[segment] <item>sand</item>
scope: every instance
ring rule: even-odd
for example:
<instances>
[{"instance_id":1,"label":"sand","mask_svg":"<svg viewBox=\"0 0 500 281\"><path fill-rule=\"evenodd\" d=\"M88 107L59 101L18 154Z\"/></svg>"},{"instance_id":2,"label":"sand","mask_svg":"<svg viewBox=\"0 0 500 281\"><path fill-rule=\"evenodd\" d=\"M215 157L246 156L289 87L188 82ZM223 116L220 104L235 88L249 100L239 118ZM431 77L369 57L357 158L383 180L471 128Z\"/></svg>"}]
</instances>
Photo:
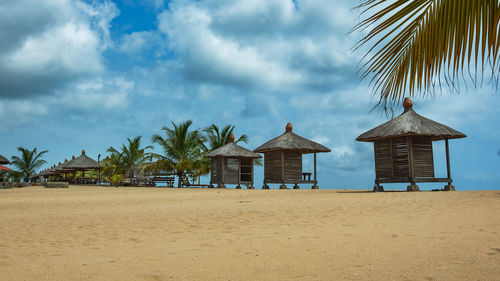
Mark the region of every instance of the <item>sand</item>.
<instances>
[{"instance_id":1,"label":"sand","mask_svg":"<svg viewBox=\"0 0 500 281\"><path fill-rule=\"evenodd\" d=\"M379 193L333 190L251 190L137 188L84 187L72 186L68 189L45 189L41 187L0 190L0 280L7 280L479 280L500 280L500 191L434 192L393 192Z\"/></svg>"}]
</instances>

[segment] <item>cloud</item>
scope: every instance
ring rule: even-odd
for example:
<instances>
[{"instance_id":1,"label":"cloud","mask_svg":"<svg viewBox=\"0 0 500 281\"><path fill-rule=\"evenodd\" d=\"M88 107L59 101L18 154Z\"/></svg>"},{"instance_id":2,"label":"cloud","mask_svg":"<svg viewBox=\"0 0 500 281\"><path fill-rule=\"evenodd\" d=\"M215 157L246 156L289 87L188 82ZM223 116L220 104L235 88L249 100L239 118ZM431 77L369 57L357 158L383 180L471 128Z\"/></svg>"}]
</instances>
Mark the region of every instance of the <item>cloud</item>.
<instances>
[{"instance_id":1,"label":"cloud","mask_svg":"<svg viewBox=\"0 0 500 281\"><path fill-rule=\"evenodd\" d=\"M214 1L195 2L177 1L170 2L169 9L158 15L159 30L167 36L169 45L182 65L186 78L196 82L228 85L247 91L269 91L279 93L298 91L328 92L346 81L350 80L357 61L348 51L354 43L353 37L345 34L346 17L342 20L333 20L323 11L318 3L303 3L298 9L292 1L274 0L270 1ZM346 1L335 4L347 10L352 4Z\"/></svg>"},{"instance_id":2,"label":"cloud","mask_svg":"<svg viewBox=\"0 0 500 281\"><path fill-rule=\"evenodd\" d=\"M164 44L164 40L159 32L155 31L139 31L126 34L120 39L118 50L123 53L130 55L131 58L136 58L144 53L149 52L147 53L153 52L154 53L153 57L157 57L161 56L165 52L161 49L165 48Z\"/></svg>"},{"instance_id":3,"label":"cloud","mask_svg":"<svg viewBox=\"0 0 500 281\"><path fill-rule=\"evenodd\" d=\"M117 112L122 110L129 105L129 99L135 88L135 83L127 80L121 77L111 77L101 78L97 78L76 82L64 88L56 90L52 96L36 97L29 99L0 99L0 127L0 131L7 131L16 127L34 122L38 122L40 118L51 119L50 117L62 118L66 118L74 116L86 116L103 112Z\"/></svg>"},{"instance_id":4,"label":"cloud","mask_svg":"<svg viewBox=\"0 0 500 281\"><path fill-rule=\"evenodd\" d=\"M111 2L101 2L92 6L79 1L56 0L52 1L23 1L9 1L1 6L2 14L0 21L0 30L11 30L0 37L0 66L0 97L7 98L21 98L45 94L50 94L63 85L83 76L99 74L103 71L102 54L111 44L109 29L109 23L118 13L116 6ZM19 22L19 27L11 28Z\"/></svg>"}]
</instances>

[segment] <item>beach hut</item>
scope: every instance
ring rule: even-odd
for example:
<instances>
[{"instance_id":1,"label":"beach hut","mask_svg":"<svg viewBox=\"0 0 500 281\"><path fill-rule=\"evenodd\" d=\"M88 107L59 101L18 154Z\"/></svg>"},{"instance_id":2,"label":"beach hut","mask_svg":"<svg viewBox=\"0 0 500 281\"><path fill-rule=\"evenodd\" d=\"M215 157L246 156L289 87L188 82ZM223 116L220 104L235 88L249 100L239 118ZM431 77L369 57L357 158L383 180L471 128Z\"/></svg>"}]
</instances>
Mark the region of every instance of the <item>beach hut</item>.
<instances>
[{"instance_id":1,"label":"beach hut","mask_svg":"<svg viewBox=\"0 0 500 281\"><path fill-rule=\"evenodd\" d=\"M69 171L73 172L82 171L83 175L82 179L83 177L82 183L86 183L87 182L85 178L85 171L90 170L99 170L103 168L102 165L93 159L87 156L85 150L82 150L82 154L78 157L71 160L67 162L59 168L61 173L61 171L69 172Z\"/></svg>"},{"instance_id":2,"label":"beach hut","mask_svg":"<svg viewBox=\"0 0 500 281\"><path fill-rule=\"evenodd\" d=\"M10 162L8 159L1 155L0 156L0 165L7 164L11 163Z\"/></svg>"},{"instance_id":3,"label":"beach hut","mask_svg":"<svg viewBox=\"0 0 500 281\"><path fill-rule=\"evenodd\" d=\"M240 189L242 184L247 185L249 189L253 189L253 160L262 156L238 145L234 142L235 138L232 133L229 137L229 143L210 152L204 156L211 159L210 182L211 187L215 184L224 189L226 184L237 184L236 188Z\"/></svg>"},{"instance_id":4,"label":"beach hut","mask_svg":"<svg viewBox=\"0 0 500 281\"><path fill-rule=\"evenodd\" d=\"M413 103L410 98L405 98L403 105L405 111L397 117L360 135L356 140L363 142L374 142L375 166L375 185L373 191L383 191L383 187L379 183L411 183L407 188L408 191L418 191L420 187L415 183L424 182L446 182L445 190L455 190L452 181L450 167L449 146L448 139L464 138L466 135L449 127L424 117L418 114L412 109ZM446 153L447 173L447 178L436 178L434 174L433 154L432 141L444 140Z\"/></svg>"},{"instance_id":5,"label":"beach hut","mask_svg":"<svg viewBox=\"0 0 500 281\"><path fill-rule=\"evenodd\" d=\"M291 123L287 123L285 132L281 135L265 143L254 150L253 152L264 153L264 180L263 189L269 189L268 183L274 183L281 184L279 189L287 189L286 184L294 184L294 189L299 189L298 183L312 183L312 189L317 189L317 169L316 154L320 152L330 152L330 149L320 144L302 137L292 132L293 128ZM304 173L302 170L302 155L314 153L314 171L313 178L311 181L311 173Z\"/></svg>"}]
</instances>

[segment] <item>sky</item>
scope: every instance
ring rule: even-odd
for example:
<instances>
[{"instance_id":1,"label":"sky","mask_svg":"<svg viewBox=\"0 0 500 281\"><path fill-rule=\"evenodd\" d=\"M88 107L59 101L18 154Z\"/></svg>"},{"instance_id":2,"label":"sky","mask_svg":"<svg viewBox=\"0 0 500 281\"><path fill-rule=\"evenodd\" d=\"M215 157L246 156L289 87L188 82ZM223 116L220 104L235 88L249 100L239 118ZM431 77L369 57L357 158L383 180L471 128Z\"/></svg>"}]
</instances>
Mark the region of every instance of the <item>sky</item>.
<instances>
[{"instance_id":1,"label":"sky","mask_svg":"<svg viewBox=\"0 0 500 281\"><path fill-rule=\"evenodd\" d=\"M18 146L50 151L46 154L47 167L86 150L88 155L96 159L98 154L105 156L108 146L120 147L129 138L142 135L143 145L150 145L152 134L163 134L160 128L189 119L193 121L193 128L204 128L213 123L220 127L234 123L236 136L247 134L250 141L242 146L252 149L283 133L287 122L292 122L295 133L318 142L330 148L331 152L318 155L318 179L320 188L372 188L374 177L373 144L354 141L358 135L388 120L391 116L372 109L377 101L366 81L360 81L357 70L364 51L353 52L352 48L364 34L350 31L359 20L359 10L353 10L352 0L172 0L115 1L41 0L2 0L0 7L0 154L9 157L16 155ZM464 133L469 137L450 141L452 177L457 190L500 189L500 99L495 88L486 82L481 87L463 87L459 93L450 93L446 88L427 98L414 98L414 109L420 114ZM444 142L434 142L436 177L446 177ZM257 166L255 180L257 188L262 186L263 169ZM312 157L306 156L303 163L305 171L312 165ZM432 184L420 184L424 190L443 186ZM405 189L406 184L394 184L388 188ZM401 106L395 106L395 117L402 112Z\"/></svg>"}]
</instances>

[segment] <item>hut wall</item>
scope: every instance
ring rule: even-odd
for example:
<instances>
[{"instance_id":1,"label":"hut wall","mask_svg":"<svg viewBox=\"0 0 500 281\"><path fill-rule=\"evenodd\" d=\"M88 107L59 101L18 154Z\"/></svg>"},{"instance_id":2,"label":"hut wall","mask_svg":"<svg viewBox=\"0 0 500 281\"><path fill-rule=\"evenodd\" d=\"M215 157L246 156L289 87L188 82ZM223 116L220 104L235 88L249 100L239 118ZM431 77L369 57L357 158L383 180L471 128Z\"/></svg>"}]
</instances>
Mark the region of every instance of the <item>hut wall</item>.
<instances>
[{"instance_id":1,"label":"hut wall","mask_svg":"<svg viewBox=\"0 0 500 281\"><path fill-rule=\"evenodd\" d=\"M434 176L432 141L431 137L423 136L414 136L406 137L406 136L374 141L376 177L379 178L393 178L410 177L410 168L409 163L410 159L409 154L409 144L410 142L413 153L413 177L422 178L433 178Z\"/></svg>"},{"instance_id":2,"label":"hut wall","mask_svg":"<svg viewBox=\"0 0 500 281\"><path fill-rule=\"evenodd\" d=\"M217 184L221 182L221 173L218 171L222 171L222 159L218 158L212 158L211 161L211 181L213 184Z\"/></svg>"},{"instance_id":3,"label":"hut wall","mask_svg":"<svg viewBox=\"0 0 500 281\"><path fill-rule=\"evenodd\" d=\"M224 161L224 183L227 184L238 184L239 168L238 159L236 158L225 158Z\"/></svg>"},{"instance_id":4,"label":"hut wall","mask_svg":"<svg viewBox=\"0 0 500 281\"><path fill-rule=\"evenodd\" d=\"M433 152L432 145L432 141L431 137L425 136L412 136L413 160L413 171L414 177L427 177L434 178Z\"/></svg>"},{"instance_id":5,"label":"hut wall","mask_svg":"<svg viewBox=\"0 0 500 281\"><path fill-rule=\"evenodd\" d=\"M268 152L264 152L264 176L265 180L272 181L281 181L281 151L272 151Z\"/></svg>"},{"instance_id":6,"label":"hut wall","mask_svg":"<svg viewBox=\"0 0 500 281\"><path fill-rule=\"evenodd\" d=\"M272 182L282 182L282 164L281 155L282 151L272 151L264 153L264 176L267 181ZM300 152L292 151L284 151L284 181L296 181L301 180L302 174L302 155Z\"/></svg>"},{"instance_id":7,"label":"hut wall","mask_svg":"<svg viewBox=\"0 0 500 281\"><path fill-rule=\"evenodd\" d=\"M375 160L375 169L377 178L389 178L393 177L393 167L391 142L390 139L384 139L382 140L378 140L374 142Z\"/></svg>"},{"instance_id":8,"label":"hut wall","mask_svg":"<svg viewBox=\"0 0 500 281\"><path fill-rule=\"evenodd\" d=\"M405 137L399 137L391 138L392 151L393 167L393 177L399 178L402 177L407 177L410 175L409 168L409 156L408 143L408 139L405 135Z\"/></svg>"},{"instance_id":9,"label":"hut wall","mask_svg":"<svg viewBox=\"0 0 500 281\"><path fill-rule=\"evenodd\" d=\"M285 151L284 156L285 170L284 172L286 181L290 181L301 180L302 178L302 156L301 152L291 151Z\"/></svg>"}]
</instances>

